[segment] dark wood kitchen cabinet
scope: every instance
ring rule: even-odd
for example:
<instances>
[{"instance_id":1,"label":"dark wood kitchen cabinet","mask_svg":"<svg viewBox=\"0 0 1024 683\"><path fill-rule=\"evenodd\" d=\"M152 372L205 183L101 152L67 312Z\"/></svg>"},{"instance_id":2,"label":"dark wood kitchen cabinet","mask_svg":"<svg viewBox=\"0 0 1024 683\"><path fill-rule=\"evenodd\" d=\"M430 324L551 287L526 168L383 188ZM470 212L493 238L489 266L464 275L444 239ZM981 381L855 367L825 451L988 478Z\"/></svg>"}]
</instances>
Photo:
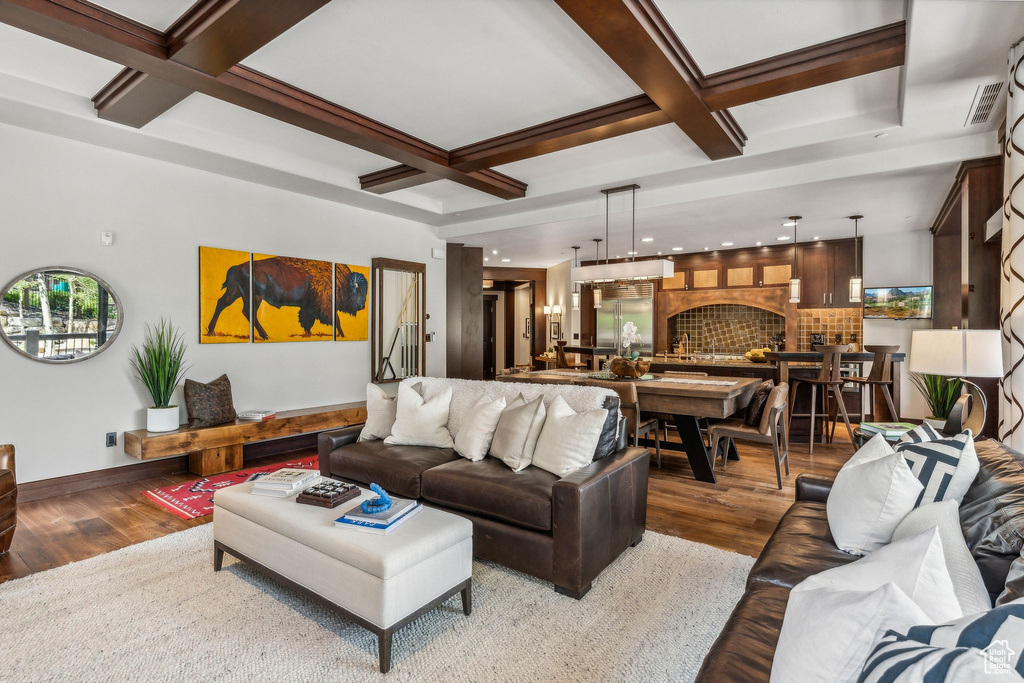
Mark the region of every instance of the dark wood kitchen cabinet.
<instances>
[{"instance_id":1,"label":"dark wood kitchen cabinet","mask_svg":"<svg viewBox=\"0 0 1024 683\"><path fill-rule=\"evenodd\" d=\"M798 307L803 308L857 307L861 303L850 303L849 298L849 280L854 273L861 270L861 249L851 240L809 242L798 245L798 256L797 271L801 280L801 300Z\"/></svg>"}]
</instances>

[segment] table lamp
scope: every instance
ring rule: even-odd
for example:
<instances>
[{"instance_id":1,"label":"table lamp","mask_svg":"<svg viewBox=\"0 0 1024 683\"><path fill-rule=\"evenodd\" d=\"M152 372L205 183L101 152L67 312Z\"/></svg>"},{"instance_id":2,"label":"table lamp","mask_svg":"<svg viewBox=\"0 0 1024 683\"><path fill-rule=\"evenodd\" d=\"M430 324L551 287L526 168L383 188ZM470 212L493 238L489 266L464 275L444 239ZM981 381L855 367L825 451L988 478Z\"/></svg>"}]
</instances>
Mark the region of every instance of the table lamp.
<instances>
[{"instance_id":1,"label":"table lamp","mask_svg":"<svg viewBox=\"0 0 1024 683\"><path fill-rule=\"evenodd\" d=\"M994 378L1003 376L1001 333L997 330L934 329L913 331L910 353L909 371L914 373L945 376L960 379L968 392L960 397L950 412L943 430L944 435L955 435L968 428L976 438L985 425L987 402L984 394L978 385L965 379L981 377Z\"/></svg>"}]
</instances>

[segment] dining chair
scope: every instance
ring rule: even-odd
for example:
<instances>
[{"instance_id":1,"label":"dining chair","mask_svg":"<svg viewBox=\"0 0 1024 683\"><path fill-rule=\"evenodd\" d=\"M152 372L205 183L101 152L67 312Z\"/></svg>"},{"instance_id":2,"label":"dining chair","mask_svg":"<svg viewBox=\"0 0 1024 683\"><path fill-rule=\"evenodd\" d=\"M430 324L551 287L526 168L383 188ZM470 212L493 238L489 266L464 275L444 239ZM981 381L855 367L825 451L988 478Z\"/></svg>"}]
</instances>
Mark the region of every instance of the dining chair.
<instances>
[{"instance_id":1,"label":"dining chair","mask_svg":"<svg viewBox=\"0 0 1024 683\"><path fill-rule=\"evenodd\" d=\"M13 445L0 445L0 557L8 552L11 546L17 522L16 508L17 500L17 489L15 463L15 449Z\"/></svg>"},{"instance_id":2,"label":"dining chair","mask_svg":"<svg viewBox=\"0 0 1024 683\"><path fill-rule=\"evenodd\" d=\"M800 384L807 384L811 387L810 416L810 431L808 452L813 454L813 446L817 433L817 388L822 387L822 398L823 438L831 441L828 428L829 418L832 414L828 396L834 397L837 407L841 412L849 434L852 448L856 449L856 442L840 388L850 378L843 378L841 371L841 355L849 350L849 345L814 346L814 350L822 354L821 368L817 377L808 379L790 378L793 389L794 402ZM787 425L787 429L791 426L792 414L790 414L790 424Z\"/></svg>"},{"instance_id":3,"label":"dining chair","mask_svg":"<svg viewBox=\"0 0 1024 683\"><path fill-rule=\"evenodd\" d=\"M769 392L761 419L757 427L748 426L742 419L729 419L713 424L710 428L712 457L716 459L719 452L719 446L722 439L726 440L721 450L723 470L726 466L731 442L737 440L759 443L771 443L774 457L778 488L782 490L782 468L784 464L786 476L790 474L788 457L789 453L788 431L785 417L789 387L784 383L776 386Z\"/></svg>"},{"instance_id":4,"label":"dining chair","mask_svg":"<svg viewBox=\"0 0 1024 683\"><path fill-rule=\"evenodd\" d=\"M590 367L588 363L573 361L569 361L565 353L564 348L568 342L562 341L558 341L556 347L556 366L560 369L578 369Z\"/></svg>"},{"instance_id":5,"label":"dining chair","mask_svg":"<svg viewBox=\"0 0 1024 683\"><path fill-rule=\"evenodd\" d=\"M893 421L899 421L900 417L894 403L890 389L892 383L893 355L900 350L900 345L865 345L864 350L874 354L871 370L866 377L849 377L845 381L859 386L863 389L870 389L870 395L871 405L874 406L874 393L876 389L881 389Z\"/></svg>"},{"instance_id":6,"label":"dining chair","mask_svg":"<svg viewBox=\"0 0 1024 683\"><path fill-rule=\"evenodd\" d=\"M655 439L657 464L661 468L661 440L659 435L658 418L645 418L640 414L638 394L635 383L623 381L607 381L588 379L584 382L586 386L606 388L616 392L620 400L620 410L626 419L627 429L631 436L633 446L639 446L639 438L644 437L653 433Z\"/></svg>"}]
</instances>

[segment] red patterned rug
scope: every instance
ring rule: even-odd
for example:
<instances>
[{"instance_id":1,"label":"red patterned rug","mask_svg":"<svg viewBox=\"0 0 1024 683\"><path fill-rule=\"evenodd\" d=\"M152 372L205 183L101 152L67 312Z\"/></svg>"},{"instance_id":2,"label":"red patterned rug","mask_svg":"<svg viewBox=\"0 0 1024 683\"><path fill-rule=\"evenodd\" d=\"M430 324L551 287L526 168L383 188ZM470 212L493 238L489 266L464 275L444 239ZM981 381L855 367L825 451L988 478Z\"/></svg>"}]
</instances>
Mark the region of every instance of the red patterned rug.
<instances>
[{"instance_id":1,"label":"red patterned rug","mask_svg":"<svg viewBox=\"0 0 1024 683\"><path fill-rule=\"evenodd\" d=\"M146 496L162 507L184 519L191 519L212 514L214 493L219 489L257 479L264 475L286 467L293 468L319 470L318 457L312 456L288 462L261 467L239 470L144 492Z\"/></svg>"}]
</instances>

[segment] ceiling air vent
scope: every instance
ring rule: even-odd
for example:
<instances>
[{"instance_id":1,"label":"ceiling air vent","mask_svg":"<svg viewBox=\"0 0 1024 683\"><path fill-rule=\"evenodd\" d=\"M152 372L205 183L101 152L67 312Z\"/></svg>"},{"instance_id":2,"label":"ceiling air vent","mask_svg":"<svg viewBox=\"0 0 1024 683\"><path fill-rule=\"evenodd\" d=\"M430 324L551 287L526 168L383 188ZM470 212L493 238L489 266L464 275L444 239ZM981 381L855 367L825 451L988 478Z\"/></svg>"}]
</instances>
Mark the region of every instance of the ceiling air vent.
<instances>
[{"instance_id":1,"label":"ceiling air vent","mask_svg":"<svg viewBox=\"0 0 1024 683\"><path fill-rule=\"evenodd\" d=\"M985 123L989 120L1003 90L1003 83L992 83L978 87L973 101L964 125L964 127Z\"/></svg>"}]
</instances>

